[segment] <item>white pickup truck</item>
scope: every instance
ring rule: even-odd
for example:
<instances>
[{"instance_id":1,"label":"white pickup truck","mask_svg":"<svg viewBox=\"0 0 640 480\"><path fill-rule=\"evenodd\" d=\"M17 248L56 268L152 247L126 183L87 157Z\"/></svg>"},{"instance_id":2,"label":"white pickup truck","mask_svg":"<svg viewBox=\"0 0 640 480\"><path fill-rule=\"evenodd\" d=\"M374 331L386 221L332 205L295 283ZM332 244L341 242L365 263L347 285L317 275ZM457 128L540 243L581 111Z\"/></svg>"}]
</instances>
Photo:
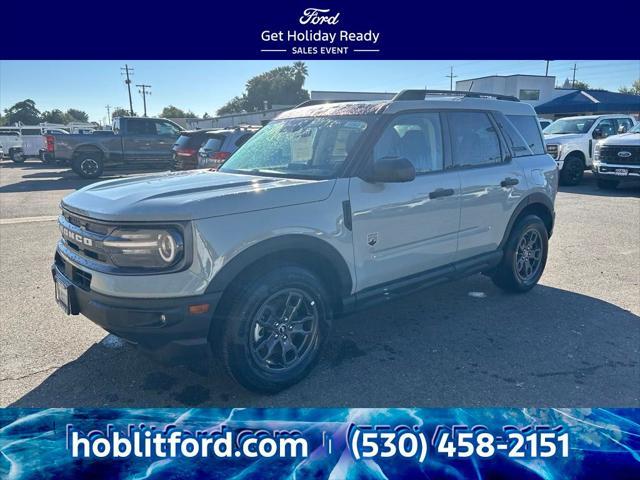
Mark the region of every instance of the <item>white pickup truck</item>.
<instances>
[{"instance_id":1,"label":"white pickup truck","mask_svg":"<svg viewBox=\"0 0 640 480\"><path fill-rule=\"evenodd\" d=\"M619 133L629 131L636 123L633 117L629 115L612 114L608 115L599 115L568 117L557 120L543 130L547 151L556 161L560 172L560 185L576 185L580 183L585 170L592 167L595 144L600 140Z\"/></svg>"}]
</instances>

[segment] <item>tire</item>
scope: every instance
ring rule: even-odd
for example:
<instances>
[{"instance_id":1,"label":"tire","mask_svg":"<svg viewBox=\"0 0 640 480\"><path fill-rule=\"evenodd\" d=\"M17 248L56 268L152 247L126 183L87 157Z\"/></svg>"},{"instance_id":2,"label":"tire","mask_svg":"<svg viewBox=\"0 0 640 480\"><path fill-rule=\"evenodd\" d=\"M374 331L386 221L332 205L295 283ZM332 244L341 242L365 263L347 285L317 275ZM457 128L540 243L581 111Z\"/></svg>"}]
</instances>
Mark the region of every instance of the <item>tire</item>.
<instances>
[{"instance_id":1,"label":"tire","mask_svg":"<svg viewBox=\"0 0 640 480\"><path fill-rule=\"evenodd\" d=\"M88 152L82 153L79 156L73 160L72 169L76 174L85 179L92 179L99 178L103 172L104 168L104 162L102 154L98 152Z\"/></svg>"},{"instance_id":2,"label":"tire","mask_svg":"<svg viewBox=\"0 0 640 480\"><path fill-rule=\"evenodd\" d=\"M542 220L537 215L527 215L518 221L512 230L505 246L502 260L492 275L492 279L495 285L508 292L515 293L523 293L529 291L536 285L544 270L546 263L548 251L548 233ZM530 243L535 237L535 246ZM528 270L527 265L531 266L531 271ZM535 251L540 251L536 257Z\"/></svg>"},{"instance_id":3,"label":"tire","mask_svg":"<svg viewBox=\"0 0 640 480\"><path fill-rule=\"evenodd\" d=\"M264 272L253 275L249 281L239 282L229 298L229 307L220 318L223 322L220 349L222 363L231 377L248 390L264 393L274 393L290 387L304 378L316 363L321 349L328 336L331 326L332 312L328 294L323 284L313 273L302 267L294 265L281 265ZM285 308L290 312L297 303L297 308L292 315L286 313Z\"/></svg>"},{"instance_id":4,"label":"tire","mask_svg":"<svg viewBox=\"0 0 640 480\"><path fill-rule=\"evenodd\" d=\"M571 154L565 159L561 172L560 170L559 181L562 186L574 186L579 184L582 180L585 168L585 163L579 156Z\"/></svg>"},{"instance_id":5,"label":"tire","mask_svg":"<svg viewBox=\"0 0 640 480\"><path fill-rule=\"evenodd\" d=\"M599 189L610 190L616 189L620 181L607 179L598 178L597 181L597 185Z\"/></svg>"},{"instance_id":6,"label":"tire","mask_svg":"<svg viewBox=\"0 0 640 480\"><path fill-rule=\"evenodd\" d=\"M18 149L15 149L10 151L10 157L13 162L19 164L24 163L26 159L22 151Z\"/></svg>"}]
</instances>

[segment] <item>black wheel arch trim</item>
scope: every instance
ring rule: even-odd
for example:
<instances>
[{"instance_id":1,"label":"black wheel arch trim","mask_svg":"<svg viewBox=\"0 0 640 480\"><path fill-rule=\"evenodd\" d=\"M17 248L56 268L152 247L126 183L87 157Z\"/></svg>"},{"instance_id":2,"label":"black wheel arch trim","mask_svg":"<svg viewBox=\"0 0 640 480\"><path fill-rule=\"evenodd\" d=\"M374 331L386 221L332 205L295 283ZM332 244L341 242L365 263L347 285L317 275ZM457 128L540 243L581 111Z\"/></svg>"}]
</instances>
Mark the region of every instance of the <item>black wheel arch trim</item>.
<instances>
[{"instance_id":1,"label":"black wheel arch trim","mask_svg":"<svg viewBox=\"0 0 640 480\"><path fill-rule=\"evenodd\" d=\"M74 159L81 155L85 153L97 152L101 154L104 162L109 158L108 152L103 148L97 145L93 144L82 144L75 147L72 154L72 159Z\"/></svg>"},{"instance_id":2,"label":"black wheel arch trim","mask_svg":"<svg viewBox=\"0 0 640 480\"><path fill-rule=\"evenodd\" d=\"M546 209L550 215L551 223L548 233L549 239L552 235L555 219L555 212L553 203L547 195L539 192L535 192L522 199L515 209L510 218L501 242L499 248L503 249L508 240L515 223L523 211L528 207L535 205L540 205Z\"/></svg>"},{"instance_id":3,"label":"black wheel arch trim","mask_svg":"<svg viewBox=\"0 0 640 480\"><path fill-rule=\"evenodd\" d=\"M277 254L295 251L300 252L307 252L313 255L319 256L333 273L337 274L340 281L340 288L338 292L342 297L350 295L352 287L352 277L346 262L340 253L331 245L325 241L305 234L287 234L262 241L245 249L230 260L214 277L206 289L207 293L223 291L247 268L264 258ZM287 260L287 256L283 256L283 260Z\"/></svg>"}]
</instances>

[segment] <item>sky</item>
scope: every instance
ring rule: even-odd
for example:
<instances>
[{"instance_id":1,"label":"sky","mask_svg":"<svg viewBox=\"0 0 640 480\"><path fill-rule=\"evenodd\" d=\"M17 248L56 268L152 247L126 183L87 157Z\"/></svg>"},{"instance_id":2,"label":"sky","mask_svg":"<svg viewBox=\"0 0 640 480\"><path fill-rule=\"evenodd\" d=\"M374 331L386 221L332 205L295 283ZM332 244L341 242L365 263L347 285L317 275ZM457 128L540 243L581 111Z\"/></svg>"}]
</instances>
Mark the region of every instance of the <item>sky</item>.
<instances>
[{"instance_id":1,"label":"sky","mask_svg":"<svg viewBox=\"0 0 640 480\"><path fill-rule=\"evenodd\" d=\"M295 60L279 61L177 61L173 60L151 61L4 61L0 61L0 109L3 110L28 97L34 100L39 111L74 108L88 112L91 121L105 123L107 116L106 104L115 107L128 107L127 89L120 68L127 64L134 68L132 84L151 84L151 96L147 97L148 115L158 115L162 108L170 104L185 110L190 110L201 116L206 112L214 116L216 110L234 96L242 93L247 79L277 66L290 64ZM310 74L304 87L309 90L330 90L395 92L407 88L449 89L449 68L453 66L454 81L489 75L530 74L545 75L545 61L520 61L512 60L496 61L478 60L408 61L360 61L314 60L306 62ZM615 91L622 86L627 86L640 77L640 61L582 61L560 60L550 62L549 75L556 76L557 84L573 76L573 65L577 64L576 79L587 83L592 87ZM135 112L142 113L142 98L137 88L131 88Z\"/></svg>"}]
</instances>

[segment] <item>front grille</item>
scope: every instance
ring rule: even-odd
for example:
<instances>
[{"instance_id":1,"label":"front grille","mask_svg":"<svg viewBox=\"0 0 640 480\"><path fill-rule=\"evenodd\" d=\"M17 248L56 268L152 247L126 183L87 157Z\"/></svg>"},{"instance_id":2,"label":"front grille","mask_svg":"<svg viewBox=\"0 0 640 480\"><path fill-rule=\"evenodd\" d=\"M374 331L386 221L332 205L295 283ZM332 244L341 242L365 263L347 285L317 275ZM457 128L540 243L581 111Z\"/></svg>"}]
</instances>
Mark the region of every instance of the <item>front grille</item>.
<instances>
[{"instance_id":1,"label":"front grille","mask_svg":"<svg viewBox=\"0 0 640 480\"><path fill-rule=\"evenodd\" d=\"M115 227L105 224L100 223L72 214L65 210L59 219L59 224L62 235L62 240L65 246L76 254L83 258L102 263L108 262L108 257L102 245L103 241Z\"/></svg>"},{"instance_id":2,"label":"front grille","mask_svg":"<svg viewBox=\"0 0 640 480\"><path fill-rule=\"evenodd\" d=\"M64 259L57 251L54 260L55 265L61 273L63 273L65 277L72 280L75 285L84 290L90 290L92 275L89 273L79 268L64 260Z\"/></svg>"},{"instance_id":3,"label":"front grille","mask_svg":"<svg viewBox=\"0 0 640 480\"><path fill-rule=\"evenodd\" d=\"M602 145L600 149L599 160L603 163L627 165L640 165L640 146L629 146L607 145ZM621 152L629 152L631 156L622 157L618 155Z\"/></svg>"}]
</instances>

